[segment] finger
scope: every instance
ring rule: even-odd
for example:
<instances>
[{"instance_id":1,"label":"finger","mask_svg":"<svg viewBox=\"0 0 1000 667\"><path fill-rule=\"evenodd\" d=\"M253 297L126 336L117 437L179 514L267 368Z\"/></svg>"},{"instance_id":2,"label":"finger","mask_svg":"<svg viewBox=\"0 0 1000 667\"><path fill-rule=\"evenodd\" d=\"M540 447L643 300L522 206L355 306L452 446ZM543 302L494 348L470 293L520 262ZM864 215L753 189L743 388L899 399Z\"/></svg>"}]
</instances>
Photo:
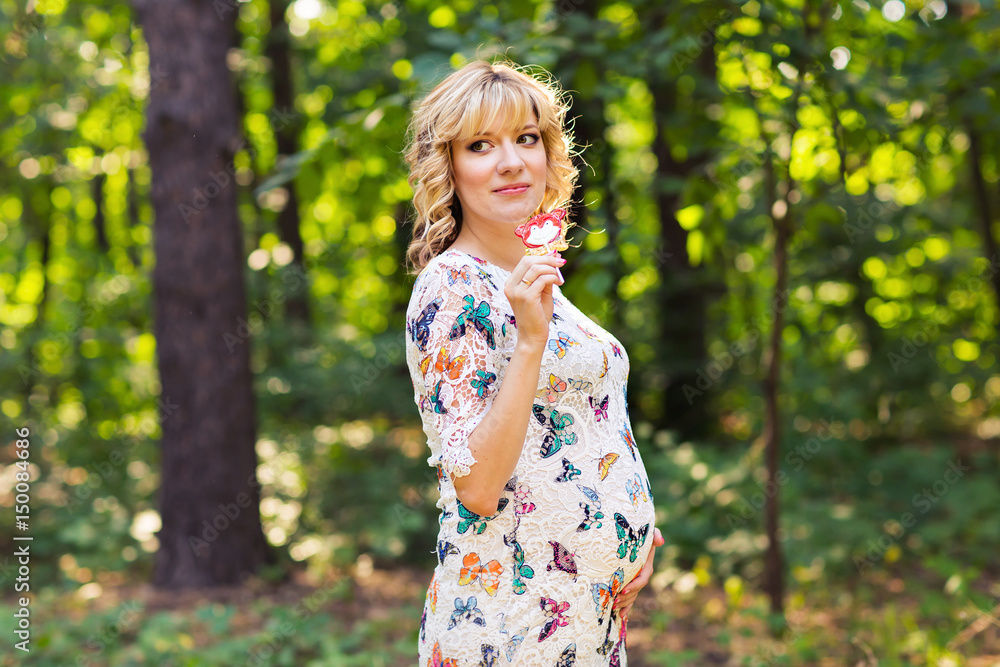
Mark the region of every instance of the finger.
<instances>
[{"instance_id":1,"label":"finger","mask_svg":"<svg viewBox=\"0 0 1000 667\"><path fill-rule=\"evenodd\" d=\"M531 269L542 269L549 267L558 270L565 262L559 258L548 256L525 256L512 273L513 278L520 272L520 277L524 278ZM524 267L521 271L517 271L523 266Z\"/></svg>"},{"instance_id":2,"label":"finger","mask_svg":"<svg viewBox=\"0 0 1000 667\"><path fill-rule=\"evenodd\" d=\"M619 599L627 599L630 597L635 598L641 589L645 587L649 579L648 573L646 576L638 576L630 582L627 586L620 594Z\"/></svg>"},{"instance_id":3,"label":"finger","mask_svg":"<svg viewBox=\"0 0 1000 667\"><path fill-rule=\"evenodd\" d=\"M643 567L637 575L624 587L619 595L619 599L627 599L630 595L634 601L639 591L647 585L652 575L653 568L652 550L650 556L646 561Z\"/></svg>"},{"instance_id":4,"label":"finger","mask_svg":"<svg viewBox=\"0 0 1000 667\"><path fill-rule=\"evenodd\" d=\"M540 293L553 284L561 284L561 280L559 276L553 273L543 273L535 277L531 282L531 286L524 283L520 283L530 293L540 294Z\"/></svg>"},{"instance_id":5,"label":"finger","mask_svg":"<svg viewBox=\"0 0 1000 667\"><path fill-rule=\"evenodd\" d=\"M523 281L533 282L541 276L544 275L558 275L558 270L546 265L540 265L536 264L528 267L520 278L520 284L526 287L529 285Z\"/></svg>"},{"instance_id":6,"label":"finger","mask_svg":"<svg viewBox=\"0 0 1000 667\"><path fill-rule=\"evenodd\" d=\"M652 573L655 553L655 546L651 548L642 568L627 586L627 590L634 588L633 583L639 582L641 580L643 583L639 585L645 585Z\"/></svg>"},{"instance_id":7,"label":"finger","mask_svg":"<svg viewBox=\"0 0 1000 667\"><path fill-rule=\"evenodd\" d=\"M620 609L624 609L626 607L630 607L634 604L636 599L639 595L638 591L635 591L629 595L623 595L618 598L615 602L615 606Z\"/></svg>"},{"instance_id":8,"label":"finger","mask_svg":"<svg viewBox=\"0 0 1000 667\"><path fill-rule=\"evenodd\" d=\"M654 528L654 533L653 546L661 546L665 544L665 541L660 530L658 528Z\"/></svg>"},{"instance_id":9,"label":"finger","mask_svg":"<svg viewBox=\"0 0 1000 667\"><path fill-rule=\"evenodd\" d=\"M647 584L651 576L651 568L648 569L644 567L644 569L630 582L625 587L622 592L624 594L629 594L636 592Z\"/></svg>"}]
</instances>

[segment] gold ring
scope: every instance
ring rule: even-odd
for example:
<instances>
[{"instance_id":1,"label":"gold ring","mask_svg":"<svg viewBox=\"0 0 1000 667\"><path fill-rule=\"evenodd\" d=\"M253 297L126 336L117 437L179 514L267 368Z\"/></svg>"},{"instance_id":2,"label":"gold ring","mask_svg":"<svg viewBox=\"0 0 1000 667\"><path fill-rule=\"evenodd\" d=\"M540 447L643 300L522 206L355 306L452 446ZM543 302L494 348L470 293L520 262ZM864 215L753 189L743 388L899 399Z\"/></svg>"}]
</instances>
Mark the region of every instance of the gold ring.
<instances>
[{"instance_id":1,"label":"gold ring","mask_svg":"<svg viewBox=\"0 0 1000 667\"><path fill-rule=\"evenodd\" d=\"M522 282L526 283L529 287L532 283L531 281L528 281L525 279L523 277L521 282Z\"/></svg>"}]
</instances>

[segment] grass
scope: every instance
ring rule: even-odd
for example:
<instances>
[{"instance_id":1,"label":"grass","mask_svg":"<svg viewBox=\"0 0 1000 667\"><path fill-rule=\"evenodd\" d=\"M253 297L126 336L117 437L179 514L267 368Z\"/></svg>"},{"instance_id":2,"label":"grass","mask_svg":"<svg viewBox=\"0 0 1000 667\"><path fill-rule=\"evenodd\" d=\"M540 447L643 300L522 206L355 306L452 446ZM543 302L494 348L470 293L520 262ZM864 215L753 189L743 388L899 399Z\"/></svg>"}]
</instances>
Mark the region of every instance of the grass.
<instances>
[{"instance_id":1,"label":"grass","mask_svg":"<svg viewBox=\"0 0 1000 667\"><path fill-rule=\"evenodd\" d=\"M353 575L345 572L313 586L297 578L277 586L254 579L242 587L193 592L161 592L141 583L111 585L62 591L43 591L32 603L32 652L6 651L0 665L175 666L229 665L402 667L414 665L418 623L429 573L418 570L361 570ZM691 587L691 580L660 572L635 605L629 627L628 652L630 666L735 666L932 665L936 667L994 667L1000 665L1000 622L981 613L983 597L974 593L988 584L980 579L965 588L941 581L930 569L905 570L901 562L896 569L876 570L846 584L823 581L790 584L786 614L788 630L777 639L769 634L766 598L746 586L703 579ZM6 598L0 623L5 637L12 637L13 598Z\"/></svg>"}]
</instances>

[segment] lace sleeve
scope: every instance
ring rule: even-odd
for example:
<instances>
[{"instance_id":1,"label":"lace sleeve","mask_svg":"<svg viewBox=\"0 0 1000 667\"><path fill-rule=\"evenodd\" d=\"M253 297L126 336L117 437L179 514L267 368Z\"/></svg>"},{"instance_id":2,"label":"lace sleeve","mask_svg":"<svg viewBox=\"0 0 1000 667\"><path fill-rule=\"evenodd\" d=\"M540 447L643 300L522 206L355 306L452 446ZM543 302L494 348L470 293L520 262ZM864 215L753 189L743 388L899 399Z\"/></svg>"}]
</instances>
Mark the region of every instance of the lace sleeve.
<instances>
[{"instance_id":1,"label":"lace sleeve","mask_svg":"<svg viewBox=\"0 0 1000 667\"><path fill-rule=\"evenodd\" d=\"M498 367L503 354L504 316L496 307L494 286L479 276L470 276L468 271L439 264L418 277L407 313L406 357L415 392L414 399L418 406L431 453L427 463L457 477L467 475L476 461L469 448L469 436L488 412L498 388Z\"/></svg>"}]
</instances>

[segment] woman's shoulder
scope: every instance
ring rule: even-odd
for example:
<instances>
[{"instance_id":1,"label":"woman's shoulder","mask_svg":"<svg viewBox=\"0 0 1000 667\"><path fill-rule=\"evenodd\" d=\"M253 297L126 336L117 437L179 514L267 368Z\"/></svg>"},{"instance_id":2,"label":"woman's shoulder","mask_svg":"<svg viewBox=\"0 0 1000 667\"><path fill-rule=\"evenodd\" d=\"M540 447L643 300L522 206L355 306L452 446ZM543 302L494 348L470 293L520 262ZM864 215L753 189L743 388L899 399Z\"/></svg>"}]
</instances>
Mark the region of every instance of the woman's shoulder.
<instances>
[{"instance_id":1,"label":"woman's shoulder","mask_svg":"<svg viewBox=\"0 0 1000 667\"><path fill-rule=\"evenodd\" d=\"M444 251L432 258L418 275L418 279L426 275L431 275L454 268L469 267L473 268L480 267L485 270L490 266L484 261L479 259L468 253L452 248Z\"/></svg>"},{"instance_id":2,"label":"woman's shoulder","mask_svg":"<svg viewBox=\"0 0 1000 667\"><path fill-rule=\"evenodd\" d=\"M440 319L439 311L452 319L471 305L479 313L511 312L504 291L505 278L492 270L492 265L465 252L449 249L432 258L416 277L406 312L407 328L414 335L419 335L418 329L429 331L430 324ZM500 329L506 337L505 329L500 321Z\"/></svg>"},{"instance_id":3,"label":"woman's shoulder","mask_svg":"<svg viewBox=\"0 0 1000 667\"><path fill-rule=\"evenodd\" d=\"M490 269L492 265L468 253L454 249L448 249L431 259L416 277L413 287L414 295L433 288L439 291L446 288L452 291L474 291L481 295L500 291L502 284Z\"/></svg>"}]
</instances>

